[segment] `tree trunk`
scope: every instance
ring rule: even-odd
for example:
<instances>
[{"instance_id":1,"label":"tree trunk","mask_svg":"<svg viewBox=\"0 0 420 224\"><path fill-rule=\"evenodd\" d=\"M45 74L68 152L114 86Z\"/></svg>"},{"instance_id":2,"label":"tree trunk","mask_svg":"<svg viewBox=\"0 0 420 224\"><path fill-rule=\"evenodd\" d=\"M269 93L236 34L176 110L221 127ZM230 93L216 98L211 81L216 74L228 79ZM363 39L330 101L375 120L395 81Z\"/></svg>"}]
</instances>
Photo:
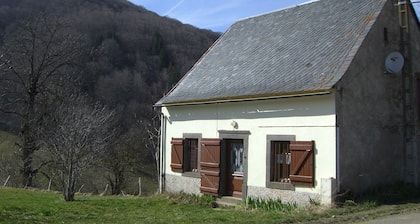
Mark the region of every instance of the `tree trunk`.
<instances>
[{"instance_id":1,"label":"tree trunk","mask_svg":"<svg viewBox=\"0 0 420 224\"><path fill-rule=\"evenodd\" d=\"M22 157L23 164L22 175L22 183L23 187L33 187L33 175L34 173L32 167L32 162L33 154L35 150L33 141L30 135L30 131L29 124L25 124L25 126L23 129L23 133L22 140L23 138Z\"/></svg>"},{"instance_id":2,"label":"tree trunk","mask_svg":"<svg viewBox=\"0 0 420 224\"><path fill-rule=\"evenodd\" d=\"M74 192L69 189L66 189L64 192L64 197L65 201L70 202L74 201L75 200L74 195L75 195Z\"/></svg>"},{"instance_id":3,"label":"tree trunk","mask_svg":"<svg viewBox=\"0 0 420 224\"><path fill-rule=\"evenodd\" d=\"M32 167L32 155L31 150L26 147L24 147L23 150L23 158L22 183L23 187L31 187L33 186Z\"/></svg>"},{"instance_id":4,"label":"tree trunk","mask_svg":"<svg viewBox=\"0 0 420 224\"><path fill-rule=\"evenodd\" d=\"M111 191L112 195L117 195L121 193L122 187L124 180L124 171L119 169L115 169L113 173L115 177L113 181L110 175L109 178L109 182L111 187Z\"/></svg>"},{"instance_id":5,"label":"tree trunk","mask_svg":"<svg viewBox=\"0 0 420 224\"><path fill-rule=\"evenodd\" d=\"M64 196L65 201L70 202L75 200L75 192L74 185L70 183L68 184L66 185L68 186L64 186L64 192L63 190ZM69 179L71 179L70 176Z\"/></svg>"},{"instance_id":6,"label":"tree trunk","mask_svg":"<svg viewBox=\"0 0 420 224\"><path fill-rule=\"evenodd\" d=\"M32 168L32 163L33 155L36 150L35 143L33 137L33 131L35 127L34 120L35 114L36 88L36 84L32 79L31 91L28 92L29 96L27 108L23 126L22 131L22 135L23 147L22 151L23 169L23 187L33 187L33 177L35 173Z\"/></svg>"},{"instance_id":7,"label":"tree trunk","mask_svg":"<svg viewBox=\"0 0 420 224\"><path fill-rule=\"evenodd\" d=\"M76 182L74 175L73 161L71 160L70 159L70 164L66 180L63 181L64 187L63 185L63 189L64 197L65 201L70 202L76 200L74 199L75 191L75 180Z\"/></svg>"}]
</instances>

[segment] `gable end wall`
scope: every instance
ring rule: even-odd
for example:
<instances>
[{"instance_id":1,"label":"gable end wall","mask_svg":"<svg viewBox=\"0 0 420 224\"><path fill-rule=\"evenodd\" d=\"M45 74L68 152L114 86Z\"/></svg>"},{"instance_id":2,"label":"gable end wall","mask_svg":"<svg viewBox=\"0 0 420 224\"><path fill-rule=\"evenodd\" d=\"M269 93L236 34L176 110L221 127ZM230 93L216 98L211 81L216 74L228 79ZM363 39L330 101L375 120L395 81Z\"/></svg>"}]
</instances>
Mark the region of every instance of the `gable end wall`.
<instances>
[{"instance_id":1,"label":"gable end wall","mask_svg":"<svg viewBox=\"0 0 420 224\"><path fill-rule=\"evenodd\" d=\"M358 193L380 186L401 182L405 180L405 141L403 135L402 74L385 74L385 58L389 53L400 50L400 33L397 8L393 6L392 1L388 1L360 48L345 75L336 86L337 92L336 98L337 120L337 125L339 129L339 136L338 159L340 191L344 192L348 190Z\"/></svg>"}]
</instances>

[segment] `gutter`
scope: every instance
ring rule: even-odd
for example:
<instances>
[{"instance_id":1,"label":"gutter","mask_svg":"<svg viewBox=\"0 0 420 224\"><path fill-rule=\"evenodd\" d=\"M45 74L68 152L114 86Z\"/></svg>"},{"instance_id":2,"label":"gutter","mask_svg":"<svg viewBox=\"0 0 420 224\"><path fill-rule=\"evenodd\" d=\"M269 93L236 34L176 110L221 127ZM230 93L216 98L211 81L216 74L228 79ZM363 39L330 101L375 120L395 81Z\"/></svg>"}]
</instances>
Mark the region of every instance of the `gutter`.
<instances>
[{"instance_id":1,"label":"gutter","mask_svg":"<svg viewBox=\"0 0 420 224\"><path fill-rule=\"evenodd\" d=\"M161 112L160 111L161 122L160 133L161 131L160 138L160 144L159 151L160 149L159 158L159 178L159 193L163 193L165 190L165 178L166 168L165 164L166 156L165 151L166 153L165 147L166 149L166 116Z\"/></svg>"},{"instance_id":2,"label":"gutter","mask_svg":"<svg viewBox=\"0 0 420 224\"><path fill-rule=\"evenodd\" d=\"M154 107L159 107L180 106L193 105L216 104L224 103L239 102L255 101L262 100L269 100L274 99L289 98L309 96L313 96L331 94L333 91L333 89L329 89L325 90L313 91L303 92L299 92L280 95L254 96L256 97L248 96L247 96L239 98L228 98L212 99L200 101L184 101L169 103L163 103L155 104Z\"/></svg>"}]
</instances>

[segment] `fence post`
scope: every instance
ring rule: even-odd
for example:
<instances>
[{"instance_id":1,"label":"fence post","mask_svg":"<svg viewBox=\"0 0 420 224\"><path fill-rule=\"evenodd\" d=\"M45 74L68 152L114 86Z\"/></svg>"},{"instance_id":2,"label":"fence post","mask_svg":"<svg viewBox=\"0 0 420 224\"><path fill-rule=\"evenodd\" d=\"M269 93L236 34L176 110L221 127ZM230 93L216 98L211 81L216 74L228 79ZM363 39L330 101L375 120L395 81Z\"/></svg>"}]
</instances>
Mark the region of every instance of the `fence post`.
<instances>
[{"instance_id":1,"label":"fence post","mask_svg":"<svg viewBox=\"0 0 420 224\"><path fill-rule=\"evenodd\" d=\"M9 175L4 183L3 187L4 186L6 186L10 178L10 175Z\"/></svg>"},{"instance_id":2,"label":"fence post","mask_svg":"<svg viewBox=\"0 0 420 224\"><path fill-rule=\"evenodd\" d=\"M102 195L100 196L106 195L108 188L109 184L106 184L106 186L103 193L99 195Z\"/></svg>"},{"instance_id":3,"label":"fence post","mask_svg":"<svg viewBox=\"0 0 420 224\"><path fill-rule=\"evenodd\" d=\"M48 190L49 192L51 188L52 179L49 179Z\"/></svg>"},{"instance_id":4,"label":"fence post","mask_svg":"<svg viewBox=\"0 0 420 224\"><path fill-rule=\"evenodd\" d=\"M138 186L139 190L138 188L139 192L138 196L141 196L141 192L142 194L141 189L141 178L140 176L138 182Z\"/></svg>"},{"instance_id":5,"label":"fence post","mask_svg":"<svg viewBox=\"0 0 420 224\"><path fill-rule=\"evenodd\" d=\"M79 188L78 193L81 193L82 188L83 190L84 184L81 184L83 185Z\"/></svg>"}]
</instances>

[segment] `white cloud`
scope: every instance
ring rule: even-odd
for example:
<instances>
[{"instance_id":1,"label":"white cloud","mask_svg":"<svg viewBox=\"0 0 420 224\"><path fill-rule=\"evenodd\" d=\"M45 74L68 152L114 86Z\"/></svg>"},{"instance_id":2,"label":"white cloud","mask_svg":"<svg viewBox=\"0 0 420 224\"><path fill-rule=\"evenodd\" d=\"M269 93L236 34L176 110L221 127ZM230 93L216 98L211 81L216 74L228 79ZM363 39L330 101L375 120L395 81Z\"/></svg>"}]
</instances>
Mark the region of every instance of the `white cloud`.
<instances>
[{"instance_id":1,"label":"white cloud","mask_svg":"<svg viewBox=\"0 0 420 224\"><path fill-rule=\"evenodd\" d=\"M184 23L191 24L201 28L212 29L216 27L224 27L218 30L219 31L226 29L232 23L240 18L242 18L245 16L241 16L241 12L246 14L243 9L238 11L243 3L243 1L233 0L232 1L220 3L220 1L215 1L211 3L206 4L206 6L198 7L192 7L187 5L183 5L183 7L178 7L177 10L173 10L172 13L168 14L169 17L178 19Z\"/></svg>"},{"instance_id":2,"label":"white cloud","mask_svg":"<svg viewBox=\"0 0 420 224\"><path fill-rule=\"evenodd\" d=\"M166 16L171 13L171 12L175 10L183 3L184 3L185 0L180 0L179 2L165 13L162 15Z\"/></svg>"}]
</instances>

